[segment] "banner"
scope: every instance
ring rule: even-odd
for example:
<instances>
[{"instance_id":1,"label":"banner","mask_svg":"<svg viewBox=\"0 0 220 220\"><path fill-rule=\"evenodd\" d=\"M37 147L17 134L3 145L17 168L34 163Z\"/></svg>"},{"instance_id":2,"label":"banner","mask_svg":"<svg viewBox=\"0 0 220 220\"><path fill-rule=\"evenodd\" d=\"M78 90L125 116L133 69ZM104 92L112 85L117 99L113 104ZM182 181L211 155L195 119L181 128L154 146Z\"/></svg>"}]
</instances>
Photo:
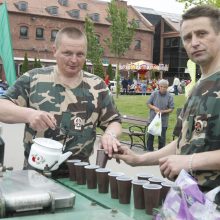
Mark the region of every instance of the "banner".
<instances>
[{"instance_id":1,"label":"banner","mask_svg":"<svg viewBox=\"0 0 220 220\"><path fill-rule=\"evenodd\" d=\"M7 82L10 86L15 82L16 78L16 74L15 69L13 52L12 45L8 16L7 10L6 3L3 3L0 7L0 58L1 58L5 73Z\"/></svg>"}]
</instances>

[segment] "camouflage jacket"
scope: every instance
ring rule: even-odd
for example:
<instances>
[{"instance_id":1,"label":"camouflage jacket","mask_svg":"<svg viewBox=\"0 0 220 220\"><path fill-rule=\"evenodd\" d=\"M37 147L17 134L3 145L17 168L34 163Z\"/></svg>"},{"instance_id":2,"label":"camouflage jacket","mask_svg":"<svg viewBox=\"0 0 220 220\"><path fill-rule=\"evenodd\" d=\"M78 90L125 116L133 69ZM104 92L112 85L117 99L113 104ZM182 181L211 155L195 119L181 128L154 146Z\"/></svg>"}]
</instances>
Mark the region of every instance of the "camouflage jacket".
<instances>
[{"instance_id":1,"label":"camouflage jacket","mask_svg":"<svg viewBox=\"0 0 220 220\"><path fill-rule=\"evenodd\" d=\"M177 123L176 130L181 131L178 139L177 154L190 154L211 151L220 150L220 71L202 80L199 80L194 88L185 105L180 115ZM220 171L218 170L208 171L203 170L199 171L195 171L195 176L201 189L205 191L208 191L220 185Z\"/></svg>"},{"instance_id":2,"label":"camouflage jacket","mask_svg":"<svg viewBox=\"0 0 220 220\"><path fill-rule=\"evenodd\" d=\"M38 132L35 137L43 137L52 138L63 143L66 138L66 144L65 151L71 150L73 153L73 157L77 157L83 160L87 160L93 150L93 146L96 138L96 127L100 127L104 130L110 122L116 121L120 122L120 116L114 104L114 102L110 92L101 78L95 75L82 71L82 80L74 89L59 83L57 75L57 66L45 67L47 68L34 69L21 76L16 82L6 93L2 98L10 100L20 106L46 111L51 113L55 116L58 126L56 130L49 129L44 132ZM35 135L35 131L26 123L24 137L25 155L28 156L34 135Z\"/></svg>"}]
</instances>

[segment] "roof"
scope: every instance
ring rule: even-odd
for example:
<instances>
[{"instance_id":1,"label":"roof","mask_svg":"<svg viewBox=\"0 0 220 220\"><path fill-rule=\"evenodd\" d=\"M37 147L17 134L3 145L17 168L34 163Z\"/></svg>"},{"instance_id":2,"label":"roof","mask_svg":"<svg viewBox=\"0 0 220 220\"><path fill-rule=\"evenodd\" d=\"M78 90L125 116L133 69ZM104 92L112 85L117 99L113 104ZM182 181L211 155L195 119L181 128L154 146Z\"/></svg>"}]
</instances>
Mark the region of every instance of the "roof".
<instances>
[{"instance_id":1,"label":"roof","mask_svg":"<svg viewBox=\"0 0 220 220\"><path fill-rule=\"evenodd\" d=\"M177 31L179 32L180 31L180 27L181 15L179 14L164 12L153 10L155 9L141 7L135 6L136 9L141 13L151 14L155 15L159 15L172 27Z\"/></svg>"},{"instance_id":2,"label":"roof","mask_svg":"<svg viewBox=\"0 0 220 220\"><path fill-rule=\"evenodd\" d=\"M111 23L106 19L107 17L107 12L108 2L106 2L95 0L69 0L68 2L68 6L63 6L59 4L58 0L25 0L27 1L24 1L28 3L28 7L26 11L19 11L17 7L16 8L15 3L21 2L21 0L8 0L7 3L7 7L9 12L17 12L25 14L30 14L50 17L54 17L72 20L85 21L85 17L94 13L98 13L99 15L99 21L94 23L97 23L107 25L111 25ZM127 6L128 12L128 16L129 20L140 20L141 24L139 29L147 31L153 31L154 29L153 25L144 18L142 18L142 15L135 9L131 6L129 6L131 5ZM47 10L44 10L49 6L53 6L58 7L58 15L52 15L47 12ZM73 18L66 12L68 11L76 9L74 10L81 10L79 11L80 13L79 18ZM80 3L86 3L87 5L87 9L80 9L78 4ZM4 0L0 0L0 3L3 3ZM126 2L123 3L127 4Z\"/></svg>"}]
</instances>

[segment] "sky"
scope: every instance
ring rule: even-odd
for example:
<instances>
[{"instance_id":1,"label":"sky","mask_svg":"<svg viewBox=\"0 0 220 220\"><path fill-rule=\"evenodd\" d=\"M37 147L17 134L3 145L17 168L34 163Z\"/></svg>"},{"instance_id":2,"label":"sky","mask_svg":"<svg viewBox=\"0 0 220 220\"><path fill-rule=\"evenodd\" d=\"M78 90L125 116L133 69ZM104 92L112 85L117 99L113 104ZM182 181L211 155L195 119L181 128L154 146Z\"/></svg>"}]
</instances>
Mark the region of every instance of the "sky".
<instances>
[{"instance_id":1,"label":"sky","mask_svg":"<svg viewBox=\"0 0 220 220\"><path fill-rule=\"evenodd\" d=\"M174 13L178 14L182 14L184 8L184 4L183 3L179 3L174 0L127 0L129 6L130 5L135 6L139 6L148 8L152 8L158 11ZM111 1L109 0L101 0L104 1Z\"/></svg>"}]
</instances>

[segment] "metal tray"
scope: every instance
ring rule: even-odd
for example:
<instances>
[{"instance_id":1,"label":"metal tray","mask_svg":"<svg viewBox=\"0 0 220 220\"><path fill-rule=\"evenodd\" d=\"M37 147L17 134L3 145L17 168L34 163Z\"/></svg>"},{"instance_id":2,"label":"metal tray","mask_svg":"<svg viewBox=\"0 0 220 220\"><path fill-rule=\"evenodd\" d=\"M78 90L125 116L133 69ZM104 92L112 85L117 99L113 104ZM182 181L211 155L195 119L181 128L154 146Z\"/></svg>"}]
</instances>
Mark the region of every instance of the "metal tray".
<instances>
[{"instance_id":1,"label":"metal tray","mask_svg":"<svg viewBox=\"0 0 220 220\"><path fill-rule=\"evenodd\" d=\"M4 217L7 216L7 213L20 212L24 212L36 210L48 210L54 212L56 209L73 207L75 203L75 194L71 191L58 183L55 182L51 179L47 178L41 174L33 170L20 170L18 171L8 171L3 174L3 177L0 178L0 217Z\"/></svg>"}]
</instances>

